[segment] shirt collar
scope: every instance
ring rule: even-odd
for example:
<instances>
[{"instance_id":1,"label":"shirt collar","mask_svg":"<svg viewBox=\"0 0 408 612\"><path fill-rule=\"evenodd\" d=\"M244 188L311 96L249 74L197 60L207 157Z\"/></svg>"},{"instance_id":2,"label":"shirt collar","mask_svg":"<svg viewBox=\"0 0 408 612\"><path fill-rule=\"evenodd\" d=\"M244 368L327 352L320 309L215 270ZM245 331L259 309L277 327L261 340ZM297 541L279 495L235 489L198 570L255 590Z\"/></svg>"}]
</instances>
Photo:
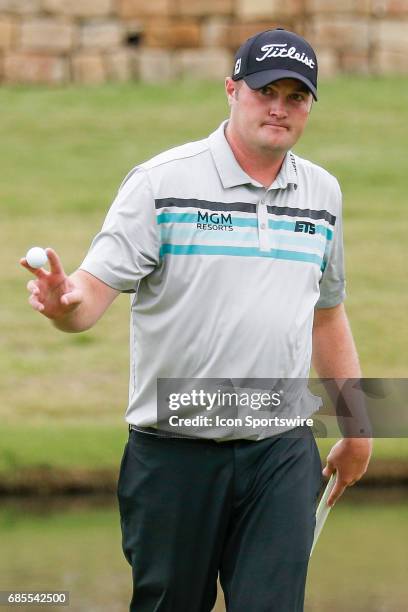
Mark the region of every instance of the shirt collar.
<instances>
[{"instance_id":1,"label":"shirt collar","mask_svg":"<svg viewBox=\"0 0 408 612\"><path fill-rule=\"evenodd\" d=\"M229 120L225 120L208 138L209 146L219 175L224 188L228 188L246 184L251 184L257 187L264 187L263 185L248 175L242 168L237 161L225 136L225 129ZM297 189L298 181L295 157L290 150L285 157L280 170L275 180L268 189L285 188L292 184Z\"/></svg>"}]
</instances>

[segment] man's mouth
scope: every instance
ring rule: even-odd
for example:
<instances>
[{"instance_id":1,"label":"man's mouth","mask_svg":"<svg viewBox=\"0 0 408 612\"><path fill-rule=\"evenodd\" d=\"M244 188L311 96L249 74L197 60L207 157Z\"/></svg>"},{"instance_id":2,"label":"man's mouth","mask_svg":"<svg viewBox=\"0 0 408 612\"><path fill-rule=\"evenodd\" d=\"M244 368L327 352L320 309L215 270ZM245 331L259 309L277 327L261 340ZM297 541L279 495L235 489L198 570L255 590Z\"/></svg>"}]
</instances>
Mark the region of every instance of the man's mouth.
<instances>
[{"instance_id":1,"label":"man's mouth","mask_svg":"<svg viewBox=\"0 0 408 612\"><path fill-rule=\"evenodd\" d=\"M269 122L266 122L262 125L272 128L282 130L287 130L289 129L288 126L283 125Z\"/></svg>"}]
</instances>

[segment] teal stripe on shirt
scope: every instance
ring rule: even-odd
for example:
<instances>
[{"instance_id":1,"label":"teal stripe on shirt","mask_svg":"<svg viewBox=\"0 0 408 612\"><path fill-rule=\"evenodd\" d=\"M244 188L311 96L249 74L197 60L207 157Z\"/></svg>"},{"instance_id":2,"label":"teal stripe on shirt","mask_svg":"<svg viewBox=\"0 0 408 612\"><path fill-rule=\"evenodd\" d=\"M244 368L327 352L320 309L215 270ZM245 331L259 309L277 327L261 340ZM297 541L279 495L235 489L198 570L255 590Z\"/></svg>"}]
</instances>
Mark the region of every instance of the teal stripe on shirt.
<instances>
[{"instance_id":1,"label":"teal stripe on shirt","mask_svg":"<svg viewBox=\"0 0 408 612\"><path fill-rule=\"evenodd\" d=\"M197 214L191 213L162 213L157 216L157 224L176 223L197 223ZM295 227L295 222L272 220L271 219L267 222L270 229L281 230L294 231ZM258 222L256 217L250 218L236 217L232 217L232 225L238 227L258 227ZM333 231L323 225L316 224L315 227L315 231L330 240L333 238Z\"/></svg>"},{"instance_id":2,"label":"teal stripe on shirt","mask_svg":"<svg viewBox=\"0 0 408 612\"><path fill-rule=\"evenodd\" d=\"M162 213L157 216L157 220L158 224L173 223L192 223L196 224L198 222L198 218L197 214L185 213ZM258 227L257 217L250 218L246 218L236 217L232 219L232 225L238 227ZM208 224L215 224L209 219ZM199 222L204 223L202 220ZM293 226L294 229L294 223Z\"/></svg>"},{"instance_id":3,"label":"teal stripe on shirt","mask_svg":"<svg viewBox=\"0 0 408 612\"><path fill-rule=\"evenodd\" d=\"M163 244L160 250L160 256L168 254L181 255L222 255L252 257L265 257L277 259L297 261L316 264L320 267L322 262L322 257L314 254L301 252L273 249L266 252L254 247L233 247L213 245L185 245Z\"/></svg>"},{"instance_id":4,"label":"teal stripe on shirt","mask_svg":"<svg viewBox=\"0 0 408 612\"><path fill-rule=\"evenodd\" d=\"M157 216L157 224L170 223L197 223L197 214L185 213L162 213Z\"/></svg>"},{"instance_id":5,"label":"teal stripe on shirt","mask_svg":"<svg viewBox=\"0 0 408 612\"><path fill-rule=\"evenodd\" d=\"M219 230L205 231L186 226L181 226L176 224L171 226L167 225L161 225L161 243L172 243L183 244L199 243L208 244L208 242L220 242L227 246L236 243L252 243L251 246L257 248L259 244L259 240L257 228L248 231L225 231ZM325 249L326 241L313 235L297 233L290 234L284 233L274 233L272 232L270 236L270 243L272 248L289 247L312 249L323 256Z\"/></svg>"},{"instance_id":6,"label":"teal stripe on shirt","mask_svg":"<svg viewBox=\"0 0 408 612\"><path fill-rule=\"evenodd\" d=\"M268 227L272 229L279 230L281 229L294 232L295 226L295 222L282 221L268 220ZM333 231L326 227L322 225L315 225L315 232L322 235L329 240L332 240L333 235ZM302 236L303 232L296 232L296 234L301 234Z\"/></svg>"}]
</instances>

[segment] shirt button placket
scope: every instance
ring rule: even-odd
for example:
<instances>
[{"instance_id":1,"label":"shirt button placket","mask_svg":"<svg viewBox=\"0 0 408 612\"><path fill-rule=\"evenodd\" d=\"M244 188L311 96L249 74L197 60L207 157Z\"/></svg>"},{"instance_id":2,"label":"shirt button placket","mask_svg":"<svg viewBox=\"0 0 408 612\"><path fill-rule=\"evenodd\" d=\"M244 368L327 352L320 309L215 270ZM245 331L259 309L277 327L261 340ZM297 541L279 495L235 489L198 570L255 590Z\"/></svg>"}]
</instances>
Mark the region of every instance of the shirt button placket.
<instances>
[{"instance_id":1,"label":"shirt button placket","mask_svg":"<svg viewBox=\"0 0 408 612\"><path fill-rule=\"evenodd\" d=\"M260 251L269 251L270 247L268 225L268 219L267 206L266 201L263 199L258 202L258 213L257 217L258 223L259 247Z\"/></svg>"}]
</instances>

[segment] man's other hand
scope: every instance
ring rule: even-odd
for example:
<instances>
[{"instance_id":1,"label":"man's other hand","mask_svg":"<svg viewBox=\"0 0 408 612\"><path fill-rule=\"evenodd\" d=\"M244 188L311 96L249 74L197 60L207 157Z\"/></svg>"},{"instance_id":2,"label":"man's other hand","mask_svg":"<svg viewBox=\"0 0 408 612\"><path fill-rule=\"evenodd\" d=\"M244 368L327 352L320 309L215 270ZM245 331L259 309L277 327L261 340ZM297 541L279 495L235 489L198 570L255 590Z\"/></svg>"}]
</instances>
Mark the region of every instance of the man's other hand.
<instances>
[{"instance_id":1,"label":"man's other hand","mask_svg":"<svg viewBox=\"0 0 408 612\"><path fill-rule=\"evenodd\" d=\"M346 488L353 485L363 476L367 469L372 452L373 442L371 438L344 438L337 442L332 448L327 458L325 467L322 472L325 477L329 478L332 473L336 472L336 482L328 500L328 505L333 506Z\"/></svg>"}]
</instances>

